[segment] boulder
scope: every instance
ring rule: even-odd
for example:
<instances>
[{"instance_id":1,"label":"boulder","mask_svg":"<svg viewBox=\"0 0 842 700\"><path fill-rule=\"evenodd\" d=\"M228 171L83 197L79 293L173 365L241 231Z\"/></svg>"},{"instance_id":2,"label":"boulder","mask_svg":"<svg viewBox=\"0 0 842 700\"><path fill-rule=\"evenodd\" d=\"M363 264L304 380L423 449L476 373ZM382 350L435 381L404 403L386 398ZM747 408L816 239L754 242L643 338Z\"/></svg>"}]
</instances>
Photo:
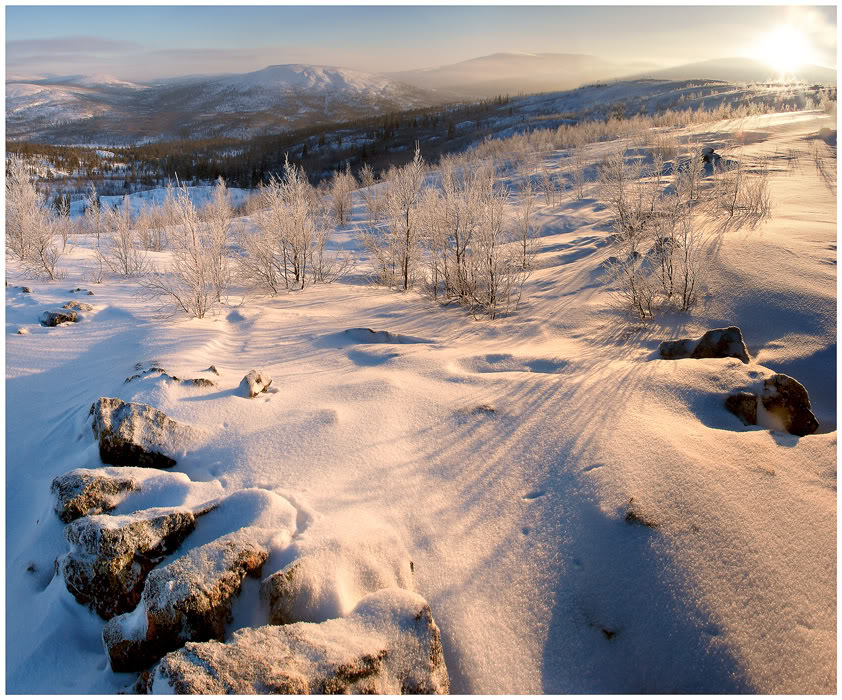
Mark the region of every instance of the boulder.
<instances>
[{"instance_id":1,"label":"boulder","mask_svg":"<svg viewBox=\"0 0 842 700\"><path fill-rule=\"evenodd\" d=\"M76 469L54 479L51 486L51 491L56 500L54 508L60 520L67 523L84 516L103 513L115 509L131 491L140 490L133 478L121 476L117 469Z\"/></svg>"},{"instance_id":2,"label":"boulder","mask_svg":"<svg viewBox=\"0 0 842 700\"><path fill-rule=\"evenodd\" d=\"M64 309L69 309L81 311L89 311L93 310L93 306L89 304L81 302L75 301L68 301L61 307Z\"/></svg>"},{"instance_id":3,"label":"boulder","mask_svg":"<svg viewBox=\"0 0 842 700\"><path fill-rule=\"evenodd\" d=\"M443 654L440 633L426 601L417 594L397 589L385 589L364 598L348 617L329 620L319 624L302 623L237 630L229 642L187 643L184 648L168 654L150 674L148 692L188 694L275 694L446 694L449 690L449 680Z\"/></svg>"},{"instance_id":4,"label":"boulder","mask_svg":"<svg viewBox=\"0 0 842 700\"><path fill-rule=\"evenodd\" d=\"M48 327L55 327L62 323L71 322L78 322L78 314L72 310L60 311L59 309L54 311L47 311L43 312L40 318L41 324Z\"/></svg>"},{"instance_id":5,"label":"boulder","mask_svg":"<svg viewBox=\"0 0 842 700\"><path fill-rule=\"evenodd\" d=\"M219 373L215 366L213 365L211 365L206 371L212 372L213 373L217 375L219 375Z\"/></svg>"},{"instance_id":6,"label":"boulder","mask_svg":"<svg viewBox=\"0 0 842 700\"><path fill-rule=\"evenodd\" d=\"M674 341L663 341L659 347L659 354L661 358L670 360L690 358L695 359L735 357L745 363L751 361L739 327L731 326L727 328L709 330L698 339L682 339Z\"/></svg>"},{"instance_id":7,"label":"boulder","mask_svg":"<svg viewBox=\"0 0 842 700\"><path fill-rule=\"evenodd\" d=\"M164 557L176 549L195 526L195 515L187 509L150 508L127 516L93 515L77 519L67 526L64 534L71 546L70 552L58 561L58 570L63 576L68 589L81 604L87 605L106 620L134 609L138 604L147 575Z\"/></svg>"},{"instance_id":8,"label":"boulder","mask_svg":"<svg viewBox=\"0 0 842 700\"><path fill-rule=\"evenodd\" d=\"M255 397L260 393L267 391L272 382L272 378L264 372L259 372L256 370L251 370L243 379L239 385L244 394L250 399Z\"/></svg>"},{"instance_id":9,"label":"boulder","mask_svg":"<svg viewBox=\"0 0 842 700\"><path fill-rule=\"evenodd\" d=\"M757 425L757 395L751 392L742 391L732 393L725 399L725 408L741 419L745 425Z\"/></svg>"},{"instance_id":10,"label":"boulder","mask_svg":"<svg viewBox=\"0 0 842 700\"><path fill-rule=\"evenodd\" d=\"M762 393L760 398L766 411L780 419L787 431L792 434L802 436L814 433L818 428L819 424L815 416L812 412L808 393L803 385L788 375L777 374L765 380Z\"/></svg>"},{"instance_id":11,"label":"boulder","mask_svg":"<svg viewBox=\"0 0 842 700\"><path fill-rule=\"evenodd\" d=\"M196 434L196 429L171 419L161 411L145 404L125 402L117 398L101 397L91 406L90 413L93 417L92 431L99 444L100 459L107 464L161 468L172 467L177 461L169 455L178 451L182 445Z\"/></svg>"},{"instance_id":12,"label":"boulder","mask_svg":"<svg viewBox=\"0 0 842 700\"><path fill-rule=\"evenodd\" d=\"M231 621L231 607L246 575L258 575L269 553L266 548L250 541L246 529L192 550L168 565L154 570L147 577L139 605L134 612L112 618L103 629L103 639L113 671L139 671L189 641L222 640L225 624Z\"/></svg>"},{"instance_id":13,"label":"boulder","mask_svg":"<svg viewBox=\"0 0 842 700\"><path fill-rule=\"evenodd\" d=\"M32 293L32 289L26 286L22 286L21 289L22 293Z\"/></svg>"}]
</instances>

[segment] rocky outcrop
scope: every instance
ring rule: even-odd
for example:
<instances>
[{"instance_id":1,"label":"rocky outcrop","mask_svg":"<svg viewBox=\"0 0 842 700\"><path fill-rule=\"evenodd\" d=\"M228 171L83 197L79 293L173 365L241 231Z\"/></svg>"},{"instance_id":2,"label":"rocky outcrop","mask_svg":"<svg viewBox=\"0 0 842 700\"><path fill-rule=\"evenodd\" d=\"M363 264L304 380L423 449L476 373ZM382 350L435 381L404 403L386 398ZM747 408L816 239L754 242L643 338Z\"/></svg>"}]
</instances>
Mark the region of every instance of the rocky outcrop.
<instances>
[{"instance_id":1,"label":"rocky outcrop","mask_svg":"<svg viewBox=\"0 0 842 700\"><path fill-rule=\"evenodd\" d=\"M81 302L75 301L67 301L61 308L66 309L81 311L89 311L93 310L93 306L89 304Z\"/></svg>"},{"instance_id":2,"label":"rocky outcrop","mask_svg":"<svg viewBox=\"0 0 842 700\"><path fill-rule=\"evenodd\" d=\"M63 522L68 523L80 517L108 512L121 503L128 493L140 489L134 479L120 475L118 470L110 469L76 469L54 479L50 489L55 499L55 512Z\"/></svg>"},{"instance_id":3,"label":"rocky outcrop","mask_svg":"<svg viewBox=\"0 0 842 700\"><path fill-rule=\"evenodd\" d=\"M181 446L195 436L196 429L169 418L163 412L145 404L125 402L117 398L101 397L91 406L90 413L93 417L92 431L99 444L100 459L107 464L161 468L172 467L177 461L170 455L178 452Z\"/></svg>"},{"instance_id":4,"label":"rocky outcrop","mask_svg":"<svg viewBox=\"0 0 842 700\"><path fill-rule=\"evenodd\" d=\"M139 606L134 612L113 618L105 625L103 639L113 671L140 670L189 641L222 640L225 624L231 621L231 606L240 589L246 575L258 575L268 555L266 548L249 541L246 529L192 550L167 566L156 569L148 575Z\"/></svg>"},{"instance_id":5,"label":"rocky outcrop","mask_svg":"<svg viewBox=\"0 0 842 700\"><path fill-rule=\"evenodd\" d=\"M272 382L272 378L264 372L259 372L256 370L252 370L241 380L240 388L244 395L251 399L255 397L259 394L267 391Z\"/></svg>"},{"instance_id":6,"label":"rocky outcrop","mask_svg":"<svg viewBox=\"0 0 842 700\"><path fill-rule=\"evenodd\" d=\"M60 325L61 323L78 322L78 315L76 311L70 310L61 311L57 310L53 311L47 311L43 312L40 318L41 324L48 327L54 327Z\"/></svg>"},{"instance_id":7,"label":"rocky outcrop","mask_svg":"<svg viewBox=\"0 0 842 700\"><path fill-rule=\"evenodd\" d=\"M105 619L131 611L138 604L147 575L164 557L176 549L195 526L195 518L192 512L186 509L153 508L122 516L100 515L87 516L74 521L66 527L65 535L71 546L70 552L59 560L58 569L63 576L68 589L80 603L89 606Z\"/></svg>"},{"instance_id":8,"label":"rocky outcrop","mask_svg":"<svg viewBox=\"0 0 842 700\"><path fill-rule=\"evenodd\" d=\"M725 407L740 418L747 425L758 425L758 400L767 413L788 432L795 435L802 436L814 433L819 428L819 423L812 411L808 393L804 387L793 378L783 374L777 374L764 380L761 395L746 391L734 392L726 398Z\"/></svg>"},{"instance_id":9,"label":"rocky outcrop","mask_svg":"<svg viewBox=\"0 0 842 700\"><path fill-rule=\"evenodd\" d=\"M659 347L660 358L673 360L690 358L695 359L735 357L745 363L751 361L739 327L731 326L727 328L708 330L704 335L697 339L682 339L674 341L663 341Z\"/></svg>"},{"instance_id":10,"label":"rocky outcrop","mask_svg":"<svg viewBox=\"0 0 842 700\"><path fill-rule=\"evenodd\" d=\"M812 412L808 393L803 385L788 375L777 374L765 380L763 390L760 398L766 411L780 420L788 432L795 435L802 436L814 433L820 425Z\"/></svg>"},{"instance_id":11,"label":"rocky outcrop","mask_svg":"<svg viewBox=\"0 0 842 700\"><path fill-rule=\"evenodd\" d=\"M304 694L371 693L382 694L446 694L449 690L449 680L442 650L440 633L427 602L416 594L398 589L385 589L364 598L349 616L315 624L303 623L238 630L229 643L187 643L184 648L167 655L150 675L149 692L158 693L201 694L249 694L262 693Z\"/></svg>"}]
</instances>

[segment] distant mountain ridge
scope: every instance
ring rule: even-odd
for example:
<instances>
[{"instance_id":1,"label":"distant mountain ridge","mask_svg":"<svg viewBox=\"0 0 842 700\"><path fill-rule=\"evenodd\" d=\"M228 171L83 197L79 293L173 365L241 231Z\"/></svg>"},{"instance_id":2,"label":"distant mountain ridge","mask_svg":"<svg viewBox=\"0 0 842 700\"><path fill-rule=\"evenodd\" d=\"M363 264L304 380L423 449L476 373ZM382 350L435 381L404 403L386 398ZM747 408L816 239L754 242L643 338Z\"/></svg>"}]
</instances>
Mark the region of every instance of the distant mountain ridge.
<instances>
[{"instance_id":1,"label":"distant mountain ridge","mask_svg":"<svg viewBox=\"0 0 842 700\"><path fill-rule=\"evenodd\" d=\"M776 80L781 77L772 67L763 62L747 58L736 57L715 59L635 74L633 78L652 78L670 80L697 79L715 79L736 82L763 82ZM835 85L837 80L836 70L816 65L806 65L798 68L789 77L811 83L819 83L827 85Z\"/></svg>"},{"instance_id":2,"label":"distant mountain ridge","mask_svg":"<svg viewBox=\"0 0 842 700\"><path fill-rule=\"evenodd\" d=\"M381 114L505 94L551 93L619 79L694 80L720 80L732 82L764 82L774 77L774 69L763 63L744 58L718 59L668 68L639 63L620 65L586 54L501 52L453 64L421 70L386 73L371 73L339 67L303 64L273 65L243 74L194 75L139 83L104 74L62 76L9 73L6 80L6 137L60 143L130 143L178 138L222 136L245 138L264 133L276 133L298 128L368 118ZM810 83L836 84L836 70L808 65L798 71L798 77Z\"/></svg>"},{"instance_id":3,"label":"distant mountain ridge","mask_svg":"<svg viewBox=\"0 0 842 700\"><path fill-rule=\"evenodd\" d=\"M506 93L511 94L571 89L591 81L623 77L632 73L654 68L654 64L638 63L620 65L592 55L579 54L499 52L493 54L439 67L419 70L385 73L390 77L420 87L475 97L485 97Z\"/></svg>"}]
</instances>

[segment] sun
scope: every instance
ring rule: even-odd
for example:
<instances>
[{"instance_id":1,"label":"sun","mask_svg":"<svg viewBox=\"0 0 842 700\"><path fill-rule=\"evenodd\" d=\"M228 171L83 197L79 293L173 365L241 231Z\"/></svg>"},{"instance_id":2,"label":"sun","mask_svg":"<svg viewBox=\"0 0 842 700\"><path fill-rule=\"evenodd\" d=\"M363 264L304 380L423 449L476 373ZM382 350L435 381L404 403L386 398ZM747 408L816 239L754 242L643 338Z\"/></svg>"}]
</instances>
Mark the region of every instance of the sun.
<instances>
[{"instance_id":1,"label":"sun","mask_svg":"<svg viewBox=\"0 0 842 700\"><path fill-rule=\"evenodd\" d=\"M793 72L803 65L811 62L812 56L812 50L803 33L795 27L789 24L778 26L772 30L761 35L751 49L751 57L768 64L780 74L788 74Z\"/></svg>"}]
</instances>

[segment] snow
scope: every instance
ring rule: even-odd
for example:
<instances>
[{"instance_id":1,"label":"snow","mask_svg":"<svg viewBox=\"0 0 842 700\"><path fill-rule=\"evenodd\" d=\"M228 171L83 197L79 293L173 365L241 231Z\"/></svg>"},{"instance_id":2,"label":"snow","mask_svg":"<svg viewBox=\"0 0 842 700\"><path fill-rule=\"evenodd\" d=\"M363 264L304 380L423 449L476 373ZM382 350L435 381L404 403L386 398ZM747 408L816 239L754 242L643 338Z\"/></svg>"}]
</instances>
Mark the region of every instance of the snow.
<instances>
[{"instance_id":1,"label":"snow","mask_svg":"<svg viewBox=\"0 0 842 700\"><path fill-rule=\"evenodd\" d=\"M798 168L775 167L772 174L773 216L754 229L726 227L710 255L707 287L692 315L665 314L646 324L628 322L612 309L603 274L610 213L591 198L537 209L542 230L536 267L517 313L494 322L477 321L457 307L439 307L426 297L343 281L269 298L247 298L205 320L159 319L129 281L109 280L95 287L98 310L76 324L47 329L36 324L39 313L66 301L92 254L90 241L79 238L64 262L69 277L52 285L28 278L10 263L10 283L32 286L32 295L9 286L6 293L7 489L7 688L9 692L112 693L133 683L136 674L114 674L107 668L100 638L104 622L75 601L53 569L53 560L68 550L50 493L51 479L74 468L101 466L87 413L100 395L147 403L209 435L167 472L153 471L114 511L124 515L140 508L218 506L197 519L197 528L170 559L248 526L268 539L264 578L309 553L341 551L345 562L332 570L326 556L315 580L324 586L317 613L349 615L364 589L354 578L362 562L385 581L405 551L414 563L414 588L432 606L454 693L730 692L827 693L836 689L836 196L804 154ZM742 423L721 405L730 390L756 387L770 371L790 374L808 389L821 428L805 438ZM829 118L813 113L772 115L697 127L699 134L761 133L741 154L750 157L807 149ZM740 326L752 359L658 360L658 344L730 325ZM124 384L136 363L152 357L178 377L196 377L212 363L219 369L216 388L196 389L157 378ZM267 624L255 581L245 581L230 630ZM252 368L264 369L275 379L268 391L250 400L239 394L239 381ZM433 342L364 342L366 335L344 331L365 328ZM365 221L357 196L354 221L334 237L344 243ZM542 156L555 169L565 162L564 152ZM614 146L600 143L588 149L593 160Z\"/></svg>"},{"instance_id":2,"label":"snow","mask_svg":"<svg viewBox=\"0 0 842 700\"><path fill-rule=\"evenodd\" d=\"M137 216L145 208L163 206L167 195L167 187L146 190L125 195L105 196L100 197L101 207L123 206L124 196L128 196L130 209L133 217ZM200 208L208 204L213 196L213 185L187 186L190 198L194 205ZM239 188L228 188L232 205L236 207L246 201L254 192ZM71 202L71 216L76 217L82 215L87 202L83 199Z\"/></svg>"}]
</instances>

